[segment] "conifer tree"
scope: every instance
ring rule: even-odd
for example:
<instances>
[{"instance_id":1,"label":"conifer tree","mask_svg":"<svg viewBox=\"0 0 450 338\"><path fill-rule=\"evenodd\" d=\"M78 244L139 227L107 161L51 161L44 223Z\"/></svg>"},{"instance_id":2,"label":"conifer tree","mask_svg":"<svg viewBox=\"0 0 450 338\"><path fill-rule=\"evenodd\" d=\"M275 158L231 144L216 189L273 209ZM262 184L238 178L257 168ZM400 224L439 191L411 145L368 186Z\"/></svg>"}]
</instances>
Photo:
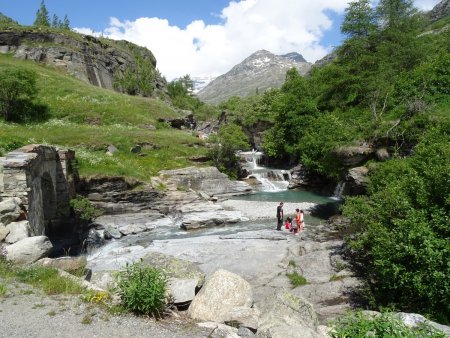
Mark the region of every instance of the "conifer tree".
<instances>
[{"instance_id":1,"label":"conifer tree","mask_svg":"<svg viewBox=\"0 0 450 338\"><path fill-rule=\"evenodd\" d=\"M56 14L54 14L52 18L52 22L51 27L56 28L60 27L59 26L59 20Z\"/></svg>"},{"instance_id":2,"label":"conifer tree","mask_svg":"<svg viewBox=\"0 0 450 338\"><path fill-rule=\"evenodd\" d=\"M70 30L70 22L68 18L67 13L64 17L63 21L61 25L61 28L66 30Z\"/></svg>"},{"instance_id":3,"label":"conifer tree","mask_svg":"<svg viewBox=\"0 0 450 338\"><path fill-rule=\"evenodd\" d=\"M34 26L41 27L50 27L50 23L49 14L44 2L44 0L42 0L41 3L40 7L36 14L36 18L34 24Z\"/></svg>"}]
</instances>

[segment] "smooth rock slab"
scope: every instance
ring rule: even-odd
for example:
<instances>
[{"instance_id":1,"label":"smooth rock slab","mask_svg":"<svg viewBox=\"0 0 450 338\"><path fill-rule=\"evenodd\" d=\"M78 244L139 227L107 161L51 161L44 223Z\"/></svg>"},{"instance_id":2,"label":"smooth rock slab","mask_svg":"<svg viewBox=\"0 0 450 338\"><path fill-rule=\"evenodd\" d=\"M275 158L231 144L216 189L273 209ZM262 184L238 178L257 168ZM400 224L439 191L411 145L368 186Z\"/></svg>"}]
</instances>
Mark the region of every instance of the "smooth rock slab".
<instances>
[{"instance_id":1,"label":"smooth rock slab","mask_svg":"<svg viewBox=\"0 0 450 338\"><path fill-rule=\"evenodd\" d=\"M240 221L248 220L242 216L241 212L237 211L217 211L213 212L196 212L183 215L183 219L180 227L186 230L203 228L232 223L236 223Z\"/></svg>"},{"instance_id":2,"label":"smooth rock slab","mask_svg":"<svg viewBox=\"0 0 450 338\"><path fill-rule=\"evenodd\" d=\"M249 283L238 275L222 269L220 269L213 274L193 300L188 310L188 315L194 319L222 323L230 317L230 312L236 307L246 307L250 308L253 302L252 289Z\"/></svg>"},{"instance_id":3,"label":"smooth rock slab","mask_svg":"<svg viewBox=\"0 0 450 338\"><path fill-rule=\"evenodd\" d=\"M169 292L173 299L172 299L174 304L180 304L190 302L195 296L195 291L198 283L198 279L189 279L169 278L168 284Z\"/></svg>"},{"instance_id":4,"label":"smooth rock slab","mask_svg":"<svg viewBox=\"0 0 450 338\"><path fill-rule=\"evenodd\" d=\"M42 258L47 256L51 251L53 247L49 239L45 236L36 236L34 237L29 237L15 243L7 247L6 248L6 258L11 261L18 264L26 264L33 263L38 260Z\"/></svg>"}]
</instances>

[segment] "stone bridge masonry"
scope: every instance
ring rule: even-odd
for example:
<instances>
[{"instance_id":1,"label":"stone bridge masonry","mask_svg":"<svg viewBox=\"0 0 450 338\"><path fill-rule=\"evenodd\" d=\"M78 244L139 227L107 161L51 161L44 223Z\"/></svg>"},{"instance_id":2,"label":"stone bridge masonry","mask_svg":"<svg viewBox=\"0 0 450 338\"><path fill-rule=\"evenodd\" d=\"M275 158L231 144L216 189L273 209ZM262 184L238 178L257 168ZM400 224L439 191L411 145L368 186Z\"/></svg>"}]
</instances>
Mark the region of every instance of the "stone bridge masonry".
<instances>
[{"instance_id":1,"label":"stone bridge masonry","mask_svg":"<svg viewBox=\"0 0 450 338\"><path fill-rule=\"evenodd\" d=\"M31 230L32 236L44 235L48 236L56 231L63 230L70 216L70 208L69 201L75 194L75 183L77 176L74 164L75 153L71 150L65 149L57 149L51 146L31 144L8 153L5 157L0 158L0 198L19 197L26 209Z\"/></svg>"}]
</instances>

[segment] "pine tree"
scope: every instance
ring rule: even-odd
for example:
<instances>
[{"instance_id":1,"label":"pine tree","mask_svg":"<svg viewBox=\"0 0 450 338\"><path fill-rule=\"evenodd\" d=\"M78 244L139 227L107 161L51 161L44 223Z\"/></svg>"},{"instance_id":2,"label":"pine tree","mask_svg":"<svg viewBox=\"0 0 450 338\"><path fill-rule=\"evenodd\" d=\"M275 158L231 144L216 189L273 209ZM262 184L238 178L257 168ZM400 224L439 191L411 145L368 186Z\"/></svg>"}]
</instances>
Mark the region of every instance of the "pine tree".
<instances>
[{"instance_id":1,"label":"pine tree","mask_svg":"<svg viewBox=\"0 0 450 338\"><path fill-rule=\"evenodd\" d=\"M50 27L50 23L49 14L44 2L44 0L42 0L41 3L40 7L36 14L36 18L34 24L34 26L41 27Z\"/></svg>"},{"instance_id":2,"label":"pine tree","mask_svg":"<svg viewBox=\"0 0 450 338\"><path fill-rule=\"evenodd\" d=\"M56 14L54 14L52 18L52 22L51 27L55 28L59 28L59 20Z\"/></svg>"},{"instance_id":3,"label":"pine tree","mask_svg":"<svg viewBox=\"0 0 450 338\"><path fill-rule=\"evenodd\" d=\"M64 17L61 27L66 30L70 30L70 22L68 18L67 13Z\"/></svg>"},{"instance_id":4,"label":"pine tree","mask_svg":"<svg viewBox=\"0 0 450 338\"><path fill-rule=\"evenodd\" d=\"M346 14L343 22L341 26L341 31L345 34L350 38L357 37L365 37L374 31L376 27L375 22L375 17L374 12L371 7L369 0L359 0L352 2L350 2L346 10Z\"/></svg>"}]
</instances>

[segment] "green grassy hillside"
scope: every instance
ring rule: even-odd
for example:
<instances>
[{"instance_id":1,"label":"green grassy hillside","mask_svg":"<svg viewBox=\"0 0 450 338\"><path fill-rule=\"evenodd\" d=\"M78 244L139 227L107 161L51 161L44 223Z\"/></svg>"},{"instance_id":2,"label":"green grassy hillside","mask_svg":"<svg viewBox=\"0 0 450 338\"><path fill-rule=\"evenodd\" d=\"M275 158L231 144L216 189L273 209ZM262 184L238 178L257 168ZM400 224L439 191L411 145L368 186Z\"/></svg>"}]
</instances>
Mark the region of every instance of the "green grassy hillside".
<instances>
[{"instance_id":1,"label":"green grassy hillside","mask_svg":"<svg viewBox=\"0 0 450 338\"><path fill-rule=\"evenodd\" d=\"M187 166L191 164L187 157L205 152L201 142L190 132L175 130L168 127L163 123L157 122L159 118L177 117L177 113L164 101L127 95L89 85L56 69L33 62L18 60L9 55L0 55L0 67L19 68L34 71L37 75L37 85L39 89L37 100L47 108L47 117L39 122L15 123L0 122L0 154L29 143L41 143L73 148L76 152L81 175L122 175L146 181L160 170ZM130 147L141 143L147 156L141 156L130 152ZM120 151L112 157L105 155L106 147L110 144L116 146ZM156 130L148 129L149 125L155 126Z\"/></svg>"}]
</instances>

